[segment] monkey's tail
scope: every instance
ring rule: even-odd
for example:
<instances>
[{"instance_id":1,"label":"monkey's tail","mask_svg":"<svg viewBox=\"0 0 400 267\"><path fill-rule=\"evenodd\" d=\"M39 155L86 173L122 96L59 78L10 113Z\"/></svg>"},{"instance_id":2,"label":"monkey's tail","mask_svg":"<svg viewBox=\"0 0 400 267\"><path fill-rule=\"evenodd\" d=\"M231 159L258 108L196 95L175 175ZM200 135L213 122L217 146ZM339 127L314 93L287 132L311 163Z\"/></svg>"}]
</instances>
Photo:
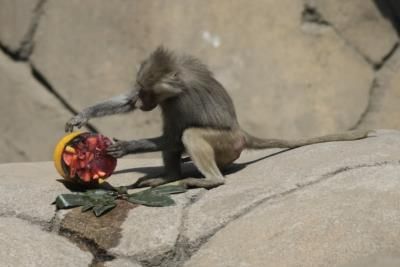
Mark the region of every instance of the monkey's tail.
<instances>
[{"instance_id":1,"label":"monkey's tail","mask_svg":"<svg viewBox=\"0 0 400 267\"><path fill-rule=\"evenodd\" d=\"M354 131L349 131L341 133L334 134L311 138L305 139L292 140L274 139L264 139L255 137L244 131L243 132L246 144L245 147L249 149L255 149L278 148L294 148L317 143L337 141L348 141L362 139L367 137L369 131L363 130L356 130Z\"/></svg>"}]
</instances>

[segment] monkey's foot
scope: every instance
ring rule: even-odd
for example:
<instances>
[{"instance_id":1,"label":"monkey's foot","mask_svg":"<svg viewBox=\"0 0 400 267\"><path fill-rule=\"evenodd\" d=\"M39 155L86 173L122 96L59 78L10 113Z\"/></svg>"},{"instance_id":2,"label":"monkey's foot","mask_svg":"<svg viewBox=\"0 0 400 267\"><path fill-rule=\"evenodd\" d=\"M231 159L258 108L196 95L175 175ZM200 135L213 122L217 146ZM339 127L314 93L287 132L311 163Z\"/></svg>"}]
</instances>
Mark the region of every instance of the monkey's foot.
<instances>
[{"instance_id":1,"label":"monkey's foot","mask_svg":"<svg viewBox=\"0 0 400 267\"><path fill-rule=\"evenodd\" d=\"M157 178L141 178L132 186L137 188L140 187L154 187L162 185L168 183L178 180L180 180L180 178L173 178L161 177Z\"/></svg>"},{"instance_id":2,"label":"monkey's foot","mask_svg":"<svg viewBox=\"0 0 400 267\"><path fill-rule=\"evenodd\" d=\"M222 179L212 179L192 178L186 178L181 181L180 184L186 188L200 188L211 189L219 186L224 184L226 182Z\"/></svg>"}]
</instances>

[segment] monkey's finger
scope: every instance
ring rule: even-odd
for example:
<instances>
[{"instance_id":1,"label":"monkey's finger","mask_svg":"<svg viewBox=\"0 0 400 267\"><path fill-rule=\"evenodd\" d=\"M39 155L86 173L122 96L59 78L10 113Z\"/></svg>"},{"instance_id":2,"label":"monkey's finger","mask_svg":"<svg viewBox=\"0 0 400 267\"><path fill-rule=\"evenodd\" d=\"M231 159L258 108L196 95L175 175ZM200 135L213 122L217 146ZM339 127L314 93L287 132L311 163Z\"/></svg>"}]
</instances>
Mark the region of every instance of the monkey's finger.
<instances>
[{"instance_id":1,"label":"monkey's finger","mask_svg":"<svg viewBox=\"0 0 400 267\"><path fill-rule=\"evenodd\" d=\"M73 128L73 126L71 124L67 123L66 122L65 128L65 132L72 132Z\"/></svg>"},{"instance_id":2,"label":"monkey's finger","mask_svg":"<svg viewBox=\"0 0 400 267\"><path fill-rule=\"evenodd\" d=\"M117 151L113 152L107 152L107 154L115 158L119 158L123 156L123 153L120 151Z\"/></svg>"},{"instance_id":3,"label":"monkey's finger","mask_svg":"<svg viewBox=\"0 0 400 267\"><path fill-rule=\"evenodd\" d=\"M113 144L115 145L109 145L111 146L107 147L106 151L109 152L121 151L121 146L117 144Z\"/></svg>"},{"instance_id":4,"label":"monkey's finger","mask_svg":"<svg viewBox=\"0 0 400 267\"><path fill-rule=\"evenodd\" d=\"M111 151L107 151L107 154L111 156L116 157L117 154L115 152Z\"/></svg>"},{"instance_id":5,"label":"monkey's finger","mask_svg":"<svg viewBox=\"0 0 400 267\"><path fill-rule=\"evenodd\" d=\"M106 148L106 152L113 152L119 150L117 147L110 145L112 146L110 146Z\"/></svg>"},{"instance_id":6,"label":"monkey's finger","mask_svg":"<svg viewBox=\"0 0 400 267\"><path fill-rule=\"evenodd\" d=\"M69 128L69 132L73 132L74 128L74 124L70 123L69 125L70 127Z\"/></svg>"}]
</instances>

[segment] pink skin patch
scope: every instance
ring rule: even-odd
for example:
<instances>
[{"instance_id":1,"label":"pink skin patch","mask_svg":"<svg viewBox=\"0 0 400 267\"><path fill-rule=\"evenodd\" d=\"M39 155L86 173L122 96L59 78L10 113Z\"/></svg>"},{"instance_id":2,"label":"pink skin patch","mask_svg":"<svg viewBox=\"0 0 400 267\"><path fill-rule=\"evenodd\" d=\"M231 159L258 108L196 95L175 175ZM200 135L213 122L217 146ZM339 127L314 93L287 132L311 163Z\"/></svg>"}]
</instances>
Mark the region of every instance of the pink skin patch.
<instances>
[{"instance_id":1,"label":"pink skin patch","mask_svg":"<svg viewBox=\"0 0 400 267\"><path fill-rule=\"evenodd\" d=\"M245 146L245 139L242 135L241 137L237 139L233 146L233 151L234 149L235 154L237 154L237 156L235 160L240 157L241 152L244 150Z\"/></svg>"},{"instance_id":2,"label":"pink skin patch","mask_svg":"<svg viewBox=\"0 0 400 267\"><path fill-rule=\"evenodd\" d=\"M221 168L223 168L231 164L240 157L242 151L244 150L245 146L245 139L243 136L239 136L241 137L236 138L231 146L219 151L217 151L216 156L217 165Z\"/></svg>"}]
</instances>

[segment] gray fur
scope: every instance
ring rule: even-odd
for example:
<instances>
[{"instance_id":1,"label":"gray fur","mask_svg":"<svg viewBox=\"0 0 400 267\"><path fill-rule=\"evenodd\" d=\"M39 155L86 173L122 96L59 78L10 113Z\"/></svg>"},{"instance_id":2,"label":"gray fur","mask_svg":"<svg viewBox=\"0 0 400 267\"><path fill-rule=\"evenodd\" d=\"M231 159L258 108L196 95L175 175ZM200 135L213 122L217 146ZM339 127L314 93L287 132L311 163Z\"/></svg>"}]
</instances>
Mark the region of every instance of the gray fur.
<instances>
[{"instance_id":1,"label":"gray fur","mask_svg":"<svg viewBox=\"0 0 400 267\"><path fill-rule=\"evenodd\" d=\"M258 149L276 147L285 147L292 148L320 142L361 139L367 136L367 132L351 132L308 139L290 141L275 139L262 139L254 137L240 129L232 100L222 85L216 80L211 71L196 58L186 55L177 55L162 47L158 47L142 64L137 74L135 86L129 93L114 98L85 109L66 123L66 131L72 131L74 126L80 127L91 118L130 111L139 108L145 111L150 111L157 106L161 107L163 122L163 135L155 138L127 141L117 141L108 148L108 153L115 157L121 157L130 153L139 153L155 151L162 151L167 176L140 185L149 185L153 186L171 181L180 177L180 162L183 151L188 152L202 173L207 177L203 180L193 179L186 180L186 185L191 186L211 188L223 184L224 180L222 175L216 166L223 163L228 164L236 159L244 148Z\"/></svg>"}]
</instances>

